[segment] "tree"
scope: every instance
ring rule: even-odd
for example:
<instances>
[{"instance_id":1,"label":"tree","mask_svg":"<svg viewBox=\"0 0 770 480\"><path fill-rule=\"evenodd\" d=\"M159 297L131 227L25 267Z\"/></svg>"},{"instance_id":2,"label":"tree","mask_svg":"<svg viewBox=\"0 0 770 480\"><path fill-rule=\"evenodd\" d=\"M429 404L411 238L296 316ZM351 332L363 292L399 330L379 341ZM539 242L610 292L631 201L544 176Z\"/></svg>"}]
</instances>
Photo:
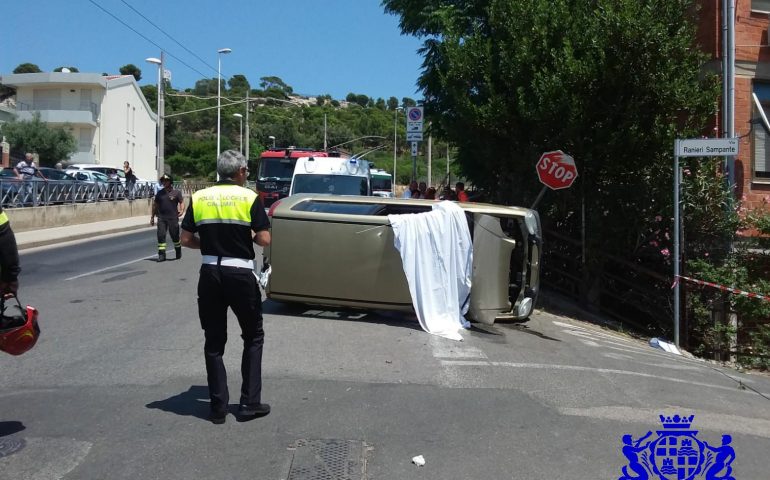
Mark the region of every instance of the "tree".
<instances>
[{"instance_id":1,"label":"tree","mask_svg":"<svg viewBox=\"0 0 770 480\"><path fill-rule=\"evenodd\" d=\"M11 121L3 125L0 131L7 139L13 151L20 153L35 152L39 154L42 165L52 166L58 161L66 159L77 150L77 143L75 138L67 128L59 126L53 128L40 120L40 115L36 114L31 121Z\"/></svg>"},{"instance_id":2,"label":"tree","mask_svg":"<svg viewBox=\"0 0 770 480\"><path fill-rule=\"evenodd\" d=\"M42 71L36 64L28 63L22 63L16 67L13 71L14 74L33 73L41 73Z\"/></svg>"},{"instance_id":3,"label":"tree","mask_svg":"<svg viewBox=\"0 0 770 480\"><path fill-rule=\"evenodd\" d=\"M127 64L121 67L120 67L119 71L121 75L133 75L136 81L140 81L142 77L142 73L140 69L136 66L132 64Z\"/></svg>"},{"instance_id":4,"label":"tree","mask_svg":"<svg viewBox=\"0 0 770 480\"><path fill-rule=\"evenodd\" d=\"M140 87L140 88L145 98L153 111L157 110L158 90L156 85L144 85Z\"/></svg>"},{"instance_id":5,"label":"tree","mask_svg":"<svg viewBox=\"0 0 770 480\"><path fill-rule=\"evenodd\" d=\"M229 88L234 91L245 95L245 92L250 89L250 85L247 79L243 74L237 74L232 76L228 82Z\"/></svg>"},{"instance_id":6,"label":"tree","mask_svg":"<svg viewBox=\"0 0 770 480\"><path fill-rule=\"evenodd\" d=\"M268 91L280 92L283 96L287 96L293 94L293 88L285 83L282 79L276 76L266 76L260 78L260 87L267 92Z\"/></svg>"},{"instance_id":7,"label":"tree","mask_svg":"<svg viewBox=\"0 0 770 480\"><path fill-rule=\"evenodd\" d=\"M77 67L71 66L67 67L61 66L53 70L55 72L62 72L64 68L66 68L72 73L79 73L79 69Z\"/></svg>"},{"instance_id":8,"label":"tree","mask_svg":"<svg viewBox=\"0 0 770 480\"><path fill-rule=\"evenodd\" d=\"M608 1L562 0L483 0L383 0L386 12L397 15L402 33L422 38L423 69L417 84L425 97L426 117L432 119L434 132L457 146L462 173L476 185L486 189L494 202L530 206L541 189L533 167L542 152L560 149L574 156L580 175L572 189L547 194L538 207L545 228L578 239L585 228L586 281L601 276L607 254L614 254L636 263L645 233L655 218L671 219L673 210L671 195L671 149L675 138L691 138L705 134L716 110L719 91L715 76L704 68L706 58L696 45L695 0L620 0ZM644 265L664 271L666 260L659 250L655 261ZM702 228L690 222L684 231L698 231ZM709 201L696 196L695 203Z\"/></svg>"},{"instance_id":9,"label":"tree","mask_svg":"<svg viewBox=\"0 0 770 480\"><path fill-rule=\"evenodd\" d=\"M414 99L407 97L403 97L402 100L402 107L405 108L414 106L418 105Z\"/></svg>"},{"instance_id":10,"label":"tree","mask_svg":"<svg viewBox=\"0 0 770 480\"><path fill-rule=\"evenodd\" d=\"M392 111L399 107L399 103L397 98L392 96L387 100L387 108Z\"/></svg>"}]
</instances>

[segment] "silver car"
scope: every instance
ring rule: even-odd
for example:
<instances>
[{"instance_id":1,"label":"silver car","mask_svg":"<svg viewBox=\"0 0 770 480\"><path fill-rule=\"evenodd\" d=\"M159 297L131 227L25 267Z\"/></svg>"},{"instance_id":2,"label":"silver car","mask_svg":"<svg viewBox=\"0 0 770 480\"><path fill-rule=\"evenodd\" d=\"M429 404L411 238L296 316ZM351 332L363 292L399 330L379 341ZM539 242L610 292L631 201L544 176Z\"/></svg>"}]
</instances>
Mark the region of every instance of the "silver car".
<instances>
[{"instance_id":1,"label":"silver car","mask_svg":"<svg viewBox=\"0 0 770 480\"><path fill-rule=\"evenodd\" d=\"M372 197L352 197L307 194L286 197L270 208L272 244L264 250L264 261L272 266L272 273L266 289L267 297L279 301L360 308L409 311L413 309L411 297L399 252L395 247L393 230L389 227L388 215L428 212L435 201ZM473 267L469 317L480 323L491 324L498 320L526 319L531 313L538 294L541 244L541 229L538 214L531 209L476 203L457 203L465 212L473 243Z\"/></svg>"}]
</instances>

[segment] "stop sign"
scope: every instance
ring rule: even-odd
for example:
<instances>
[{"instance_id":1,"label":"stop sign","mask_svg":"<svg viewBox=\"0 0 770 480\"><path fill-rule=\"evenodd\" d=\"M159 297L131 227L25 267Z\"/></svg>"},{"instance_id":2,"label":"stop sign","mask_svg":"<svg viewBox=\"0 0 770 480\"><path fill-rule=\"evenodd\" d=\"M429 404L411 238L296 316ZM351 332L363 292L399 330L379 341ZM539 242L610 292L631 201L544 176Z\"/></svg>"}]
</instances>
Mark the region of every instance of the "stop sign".
<instances>
[{"instance_id":1,"label":"stop sign","mask_svg":"<svg viewBox=\"0 0 770 480\"><path fill-rule=\"evenodd\" d=\"M560 150L543 153L537 164L536 168L539 179L543 184L554 190L567 188L571 186L578 174L573 157L566 154Z\"/></svg>"}]
</instances>

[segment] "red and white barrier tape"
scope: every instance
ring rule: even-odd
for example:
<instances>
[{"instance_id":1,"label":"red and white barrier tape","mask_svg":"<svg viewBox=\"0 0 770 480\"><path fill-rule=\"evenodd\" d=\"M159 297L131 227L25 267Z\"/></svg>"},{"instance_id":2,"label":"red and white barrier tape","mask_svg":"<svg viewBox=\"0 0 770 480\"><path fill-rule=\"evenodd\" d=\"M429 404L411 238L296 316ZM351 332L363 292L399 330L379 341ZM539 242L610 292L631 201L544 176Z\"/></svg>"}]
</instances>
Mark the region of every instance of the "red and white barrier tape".
<instances>
[{"instance_id":1,"label":"red and white barrier tape","mask_svg":"<svg viewBox=\"0 0 770 480\"><path fill-rule=\"evenodd\" d=\"M721 291L727 292L738 295L745 296L749 298L756 298L768 301L770 301L770 296L749 292L726 286L700 280L684 276L678 276L673 283L672 288L677 285L680 279L701 285L707 286L718 289Z\"/></svg>"}]
</instances>

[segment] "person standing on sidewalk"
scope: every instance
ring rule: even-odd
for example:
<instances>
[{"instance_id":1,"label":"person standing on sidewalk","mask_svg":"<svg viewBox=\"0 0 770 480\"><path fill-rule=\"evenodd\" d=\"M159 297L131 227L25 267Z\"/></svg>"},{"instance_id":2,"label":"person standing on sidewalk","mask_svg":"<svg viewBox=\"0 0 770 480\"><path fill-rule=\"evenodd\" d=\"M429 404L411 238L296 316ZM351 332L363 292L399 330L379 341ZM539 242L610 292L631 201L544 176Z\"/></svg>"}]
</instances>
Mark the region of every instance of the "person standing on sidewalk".
<instances>
[{"instance_id":1,"label":"person standing on sidewalk","mask_svg":"<svg viewBox=\"0 0 770 480\"><path fill-rule=\"evenodd\" d=\"M176 259L180 259L182 255L180 238L179 223L179 219L184 213L184 206L183 197L181 192L173 188L173 180L171 176L165 174L159 179L164 188L159 191L156 195L153 203L150 224L155 226L155 219L157 215L158 262L162 262L166 260L166 252L167 246L166 242L167 232L170 235L175 248Z\"/></svg>"},{"instance_id":2,"label":"person standing on sidewalk","mask_svg":"<svg viewBox=\"0 0 770 480\"><path fill-rule=\"evenodd\" d=\"M136 182L136 178L130 165L128 161L124 161L123 169L125 176L125 180L126 198L130 200L134 200L134 190Z\"/></svg>"},{"instance_id":3,"label":"person standing on sidewalk","mask_svg":"<svg viewBox=\"0 0 770 480\"><path fill-rule=\"evenodd\" d=\"M244 421L270 413L270 406L261 402L261 369L264 338L261 295L254 271L254 243L262 247L270 245L269 220L256 192L243 187L249 172L245 157L236 150L226 150L217 159L217 172L221 180L214 186L195 192L182 222L182 242L185 247L202 250L202 263L197 291L199 316L205 339L204 350L210 401L210 421L216 424L224 423L228 412L229 394L223 357L227 336L227 308L231 308L237 318L242 333L243 349L241 368L242 382L238 414Z\"/></svg>"}]
</instances>

